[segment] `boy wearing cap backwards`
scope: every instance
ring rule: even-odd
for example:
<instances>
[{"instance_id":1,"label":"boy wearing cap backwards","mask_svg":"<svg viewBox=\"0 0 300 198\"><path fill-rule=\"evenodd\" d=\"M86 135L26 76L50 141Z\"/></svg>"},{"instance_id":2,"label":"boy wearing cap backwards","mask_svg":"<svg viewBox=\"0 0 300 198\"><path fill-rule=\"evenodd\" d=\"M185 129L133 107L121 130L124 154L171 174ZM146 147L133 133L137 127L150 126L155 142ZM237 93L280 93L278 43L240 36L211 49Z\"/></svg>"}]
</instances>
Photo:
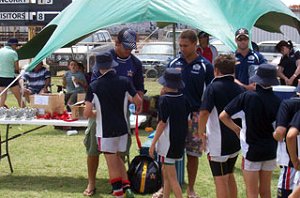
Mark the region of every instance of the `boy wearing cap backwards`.
<instances>
[{"instance_id":1,"label":"boy wearing cap backwards","mask_svg":"<svg viewBox=\"0 0 300 198\"><path fill-rule=\"evenodd\" d=\"M132 82L134 87L138 93L141 98L143 98L144 92L144 81L142 69L142 64L137 57L136 57L130 52L136 48L136 44L137 36L136 32L128 28L124 28L119 32L115 42L115 46L114 49L109 50L113 58L118 64L114 69L117 75L126 77ZM89 119L89 122L84 141L86 147L87 153L88 182L88 184L84 192L84 195L90 195L93 189L95 188L96 176L99 160L99 154L100 154L97 150L97 144L95 140L95 122L93 119ZM101 75L97 68L93 68L93 72L92 74L91 81L98 79ZM128 139L129 143L126 152L122 153L123 157L129 154L131 140L130 136ZM129 182L128 178L125 178L123 182L123 186L127 186Z\"/></svg>"},{"instance_id":2,"label":"boy wearing cap backwards","mask_svg":"<svg viewBox=\"0 0 300 198\"><path fill-rule=\"evenodd\" d=\"M113 190L113 197L124 197L124 191L122 181L126 177L126 168L121 158L118 153L126 150L128 135L128 127L127 129L128 122L126 119L126 113L128 98L128 92L131 96L138 109L141 103L141 99L134 88L131 82L125 77L118 76L111 67L116 67L118 64L113 59L110 53L106 52L107 53L100 54L96 56L96 66L99 70L102 76L100 77L89 85L85 101L86 107L84 111L84 115L89 118L94 117L96 118L96 135L98 143L98 150L104 153L108 168L110 180ZM95 106L96 112L93 111L93 103Z\"/></svg>"},{"instance_id":3,"label":"boy wearing cap backwards","mask_svg":"<svg viewBox=\"0 0 300 198\"><path fill-rule=\"evenodd\" d=\"M277 114L276 125L276 129L274 133L273 132L273 137L278 141L277 158L277 164L280 165L281 170L278 182L277 198L287 198L294 188L296 187L297 183L295 183L296 169L297 167L294 168L292 158L294 154L296 154L296 159L298 154L294 153L290 153L290 148L287 153L287 147L286 143L288 140L286 137L287 133L289 130L291 121L295 115L300 109L300 97L292 97L292 98L284 100L281 103ZM300 136L298 136L296 141L300 141ZM300 87L298 87L298 94L300 94Z\"/></svg>"},{"instance_id":4,"label":"boy wearing cap backwards","mask_svg":"<svg viewBox=\"0 0 300 198\"><path fill-rule=\"evenodd\" d=\"M16 51L18 45L18 41L16 38L12 38L7 41L6 46L0 49L0 94L7 87L16 79L16 75L19 74L19 70L18 55ZM24 106L24 104L22 104L21 97L21 89L17 80L11 85L10 89L16 98L18 103L20 107ZM1 95L0 100L0 107L5 106L5 102L7 97L7 91L6 91Z\"/></svg>"},{"instance_id":5,"label":"boy wearing cap backwards","mask_svg":"<svg viewBox=\"0 0 300 198\"><path fill-rule=\"evenodd\" d=\"M218 116L224 108L231 100L244 91L244 89L234 82L234 70L236 61L234 55L219 55L215 61L214 68L215 79L208 86L204 94L204 98L202 103L199 117L198 128L199 135L202 139L204 150L207 141L206 151L208 152L208 158L211 170L214 178L216 189L216 198L237 198L237 188L233 172L240 148L240 142L238 137L230 129L220 122Z\"/></svg>"},{"instance_id":6,"label":"boy wearing cap backwards","mask_svg":"<svg viewBox=\"0 0 300 198\"><path fill-rule=\"evenodd\" d=\"M157 153L163 165L163 178L164 176L163 197L165 198L169 198L171 190L174 192L176 198L182 198L182 191L176 176L175 162L182 159L183 154L184 156L185 140L188 129L188 106L182 93L179 92L179 89L183 89L184 85L183 81L181 79L181 72L173 68L168 68L162 77L160 77L158 82L163 86L159 100L158 113L159 117L159 121L156 129L156 133L154 137L151 145L149 149L149 153L152 158L154 157L155 144Z\"/></svg>"},{"instance_id":7,"label":"boy wearing cap backwards","mask_svg":"<svg viewBox=\"0 0 300 198\"><path fill-rule=\"evenodd\" d=\"M249 47L249 34L248 30L244 28L241 28L236 31L235 36L235 41L237 45L237 49L235 53L235 55L237 59L237 63L235 72L236 82L247 89L248 90L253 90L256 88L255 87L254 83L249 83L249 69L250 65L260 65L268 62L267 61L259 52L251 50Z\"/></svg>"},{"instance_id":8,"label":"boy wearing cap backwards","mask_svg":"<svg viewBox=\"0 0 300 198\"><path fill-rule=\"evenodd\" d=\"M280 99L273 93L271 85L278 85L276 67L268 64L262 64L258 69L256 74L249 80L256 83L256 87L255 91L248 91L241 94L236 97L227 105L219 116L222 122L233 131L235 132L240 139L242 154L242 169L248 198L257 197L271 198L271 192L270 188L271 182L272 172L276 167L276 154L277 142L274 140L272 135L274 131L272 123L275 121L277 112L280 104ZM232 118L238 118L238 117L242 119L242 128L233 122Z\"/></svg>"}]
</instances>

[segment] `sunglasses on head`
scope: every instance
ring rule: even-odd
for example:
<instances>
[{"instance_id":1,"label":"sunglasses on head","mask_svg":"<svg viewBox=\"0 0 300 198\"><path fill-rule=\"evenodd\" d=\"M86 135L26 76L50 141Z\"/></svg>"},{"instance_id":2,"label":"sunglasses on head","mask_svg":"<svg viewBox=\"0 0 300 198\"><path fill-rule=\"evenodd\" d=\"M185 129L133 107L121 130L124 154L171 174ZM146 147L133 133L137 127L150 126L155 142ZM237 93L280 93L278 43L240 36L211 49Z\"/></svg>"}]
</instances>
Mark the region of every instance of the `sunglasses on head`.
<instances>
[{"instance_id":1,"label":"sunglasses on head","mask_svg":"<svg viewBox=\"0 0 300 198\"><path fill-rule=\"evenodd\" d=\"M246 41L250 39L247 37L238 37L237 40L240 41Z\"/></svg>"}]
</instances>

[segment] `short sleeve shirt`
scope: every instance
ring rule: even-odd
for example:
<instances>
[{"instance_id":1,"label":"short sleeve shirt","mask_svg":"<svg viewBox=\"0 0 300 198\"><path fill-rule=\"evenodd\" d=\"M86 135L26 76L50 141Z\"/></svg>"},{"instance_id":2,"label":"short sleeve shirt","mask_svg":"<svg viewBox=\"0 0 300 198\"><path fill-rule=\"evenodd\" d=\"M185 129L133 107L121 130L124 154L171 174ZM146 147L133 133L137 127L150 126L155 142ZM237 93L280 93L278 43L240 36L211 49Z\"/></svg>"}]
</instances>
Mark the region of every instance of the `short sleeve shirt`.
<instances>
[{"instance_id":1,"label":"short sleeve shirt","mask_svg":"<svg viewBox=\"0 0 300 198\"><path fill-rule=\"evenodd\" d=\"M18 59L18 56L16 51L14 50L9 46L6 46L0 49L0 77L11 78L15 77L15 63Z\"/></svg>"},{"instance_id":2,"label":"short sleeve shirt","mask_svg":"<svg viewBox=\"0 0 300 198\"><path fill-rule=\"evenodd\" d=\"M27 83L28 89L30 89L35 95L35 93L39 93L41 89L43 89L45 85L45 81L46 79L51 77L50 71L48 70L44 67L42 67L39 71L35 72L36 71L29 71L25 72L23 76L21 78L28 82Z\"/></svg>"},{"instance_id":3,"label":"short sleeve shirt","mask_svg":"<svg viewBox=\"0 0 300 198\"><path fill-rule=\"evenodd\" d=\"M277 143L273 137L274 128L272 124L275 121L277 112L280 104L280 99L273 92L271 88L265 89L257 85L256 87L256 91L248 91L241 94L235 98L226 106L224 110L231 116L236 116L242 118L242 128L240 134L240 139L242 151L242 155L247 159L251 161L262 161L271 160L276 158L276 153Z\"/></svg>"},{"instance_id":4,"label":"short sleeve shirt","mask_svg":"<svg viewBox=\"0 0 300 198\"><path fill-rule=\"evenodd\" d=\"M167 124L167 126L163 132L157 144L157 151L159 155L164 156L170 158L181 158L184 153L185 144L185 140L188 130L188 106L187 102L182 94L178 93L167 93L161 97L160 95L158 108L159 120L160 120Z\"/></svg>"},{"instance_id":5,"label":"short sleeve shirt","mask_svg":"<svg viewBox=\"0 0 300 198\"><path fill-rule=\"evenodd\" d=\"M168 66L168 67L180 69L182 74L182 80L184 81L185 85L184 89L182 90L190 105L190 107L191 111L198 112L201 106L204 91L208 85L212 80L214 77L213 68L212 64L201 56L198 56L195 60L190 63L187 63L185 59L183 57L177 58L170 62Z\"/></svg>"},{"instance_id":6,"label":"short sleeve shirt","mask_svg":"<svg viewBox=\"0 0 300 198\"><path fill-rule=\"evenodd\" d=\"M300 60L300 51L296 51L296 53L293 49L289 55L290 56L283 56L281 59L279 64L277 64L285 69L283 69L283 73L286 77L290 78L294 73L297 68L296 63L296 61ZM297 86L298 82L299 76L293 81L293 86ZM281 79L281 84L285 84L285 81Z\"/></svg>"},{"instance_id":7,"label":"short sleeve shirt","mask_svg":"<svg viewBox=\"0 0 300 198\"><path fill-rule=\"evenodd\" d=\"M290 124L291 127L295 127L299 132L300 130L300 110L296 113L294 114L296 115L294 115L292 120Z\"/></svg>"},{"instance_id":8,"label":"short sleeve shirt","mask_svg":"<svg viewBox=\"0 0 300 198\"><path fill-rule=\"evenodd\" d=\"M85 76L82 72L78 71L74 73L73 73L70 71L66 71L65 75L66 81L66 85L67 93L76 93L74 92L80 93L85 92L85 90L82 86L76 87L75 86L72 80L72 76L73 76L78 79L82 81L86 82L86 80Z\"/></svg>"},{"instance_id":9,"label":"short sleeve shirt","mask_svg":"<svg viewBox=\"0 0 300 198\"><path fill-rule=\"evenodd\" d=\"M211 157L212 156L222 156L229 155L235 153L240 150L240 142L236 134L227 127L219 120L218 116L223 110L226 105L234 98L240 94L244 92L244 89L234 82L234 77L231 75L224 75L226 76L216 77L205 91L204 95L204 99L201 106L201 110L206 110L210 112L210 113L206 127L207 131L206 132L208 139L208 144L207 146Z\"/></svg>"},{"instance_id":10,"label":"short sleeve shirt","mask_svg":"<svg viewBox=\"0 0 300 198\"><path fill-rule=\"evenodd\" d=\"M136 91L131 83L128 78L124 77L117 76L114 71L110 71L96 80L91 83L88 89L85 100L94 103L97 113L96 121L97 125L96 132L96 136L105 138L112 137L117 137L128 133L127 109L128 95L134 96L136 95Z\"/></svg>"},{"instance_id":11,"label":"short sleeve shirt","mask_svg":"<svg viewBox=\"0 0 300 198\"><path fill-rule=\"evenodd\" d=\"M249 66L252 65L260 65L264 63L267 63L267 61L264 57L263 55L262 55L258 52L251 50L250 49L248 53L245 57L241 54L237 52L235 54L237 61L235 73L235 77L242 83L248 85L249 83Z\"/></svg>"}]
</instances>

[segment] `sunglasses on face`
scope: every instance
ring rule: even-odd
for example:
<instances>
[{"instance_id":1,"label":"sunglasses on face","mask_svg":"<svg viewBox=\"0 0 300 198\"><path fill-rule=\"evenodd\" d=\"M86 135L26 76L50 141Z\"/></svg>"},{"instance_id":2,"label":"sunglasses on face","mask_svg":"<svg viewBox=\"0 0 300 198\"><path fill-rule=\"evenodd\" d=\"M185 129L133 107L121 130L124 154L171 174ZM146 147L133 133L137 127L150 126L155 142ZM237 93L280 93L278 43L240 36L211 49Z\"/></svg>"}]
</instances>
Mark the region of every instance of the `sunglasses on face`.
<instances>
[{"instance_id":1,"label":"sunglasses on face","mask_svg":"<svg viewBox=\"0 0 300 198\"><path fill-rule=\"evenodd\" d=\"M239 41L248 41L250 39L246 37L240 37L236 39Z\"/></svg>"}]
</instances>

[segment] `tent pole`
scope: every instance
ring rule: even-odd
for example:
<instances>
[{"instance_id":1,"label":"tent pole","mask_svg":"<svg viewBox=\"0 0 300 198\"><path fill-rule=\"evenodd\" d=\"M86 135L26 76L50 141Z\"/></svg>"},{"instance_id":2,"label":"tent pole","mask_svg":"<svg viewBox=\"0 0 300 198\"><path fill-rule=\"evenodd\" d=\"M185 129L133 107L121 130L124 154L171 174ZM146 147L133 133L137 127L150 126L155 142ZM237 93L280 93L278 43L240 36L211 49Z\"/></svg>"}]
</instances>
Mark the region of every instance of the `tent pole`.
<instances>
[{"instance_id":1,"label":"tent pole","mask_svg":"<svg viewBox=\"0 0 300 198\"><path fill-rule=\"evenodd\" d=\"M176 24L174 23L172 24L173 38L173 58L177 57L176 56Z\"/></svg>"}]
</instances>

